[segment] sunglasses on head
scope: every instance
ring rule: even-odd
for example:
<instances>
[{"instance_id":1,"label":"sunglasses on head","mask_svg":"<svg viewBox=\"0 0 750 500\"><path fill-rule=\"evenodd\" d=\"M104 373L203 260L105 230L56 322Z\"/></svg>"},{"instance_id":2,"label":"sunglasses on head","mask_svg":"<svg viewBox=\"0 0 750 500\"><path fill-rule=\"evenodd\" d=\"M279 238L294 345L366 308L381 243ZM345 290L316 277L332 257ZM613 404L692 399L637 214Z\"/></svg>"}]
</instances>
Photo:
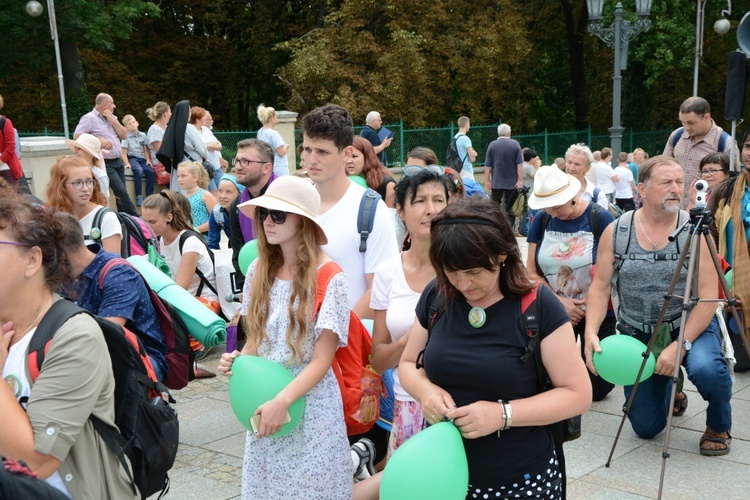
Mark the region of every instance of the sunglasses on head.
<instances>
[{"instance_id":1,"label":"sunglasses on head","mask_svg":"<svg viewBox=\"0 0 750 500\"><path fill-rule=\"evenodd\" d=\"M264 222L270 215L271 219L274 224L284 224L286 219L287 213L283 211L277 210L270 210L266 208L262 207L259 210L259 215L262 222Z\"/></svg>"},{"instance_id":2,"label":"sunglasses on head","mask_svg":"<svg viewBox=\"0 0 750 500\"><path fill-rule=\"evenodd\" d=\"M410 177L422 171L427 171L435 174L441 176L445 174L445 168L441 166L432 164L424 167L419 165L406 165L402 170L402 174L405 176Z\"/></svg>"}]
</instances>

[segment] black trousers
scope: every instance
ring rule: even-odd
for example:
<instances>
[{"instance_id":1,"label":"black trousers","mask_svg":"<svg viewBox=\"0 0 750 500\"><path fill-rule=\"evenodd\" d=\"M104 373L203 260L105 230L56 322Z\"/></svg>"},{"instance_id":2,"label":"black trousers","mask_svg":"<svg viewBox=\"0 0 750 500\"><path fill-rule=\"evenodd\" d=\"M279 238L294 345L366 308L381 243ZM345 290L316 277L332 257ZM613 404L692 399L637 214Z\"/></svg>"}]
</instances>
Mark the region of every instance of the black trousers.
<instances>
[{"instance_id":1,"label":"black trousers","mask_svg":"<svg viewBox=\"0 0 750 500\"><path fill-rule=\"evenodd\" d=\"M120 157L115 159L105 159L106 170L110 181L110 186L116 198L117 210L121 212L125 212L131 215L138 216L132 200L130 198L126 188L125 177L125 168L123 160Z\"/></svg>"},{"instance_id":2,"label":"black trousers","mask_svg":"<svg viewBox=\"0 0 750 500\"><path fill-rule=\"evenodd\" d=\"M491 194L492 199L502 206L509 220L511 227L513 227L515 222L515 217L512 213L512 207L518 194L517 189L492 189Z\"/></svg>"}]
</instances>

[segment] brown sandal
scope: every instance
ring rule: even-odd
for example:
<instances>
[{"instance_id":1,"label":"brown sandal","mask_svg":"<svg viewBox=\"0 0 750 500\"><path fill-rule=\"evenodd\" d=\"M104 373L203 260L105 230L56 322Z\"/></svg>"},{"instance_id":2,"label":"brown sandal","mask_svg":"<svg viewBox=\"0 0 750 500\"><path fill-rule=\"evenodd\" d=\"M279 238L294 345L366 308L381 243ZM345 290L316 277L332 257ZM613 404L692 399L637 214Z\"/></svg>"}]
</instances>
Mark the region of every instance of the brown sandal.
<instances>
[{"instance_id":1,"label":"brown sandal","mask_svg":"<svg viewBox=\"0 0 750 500\"><path fill-rule=\"evenodd\" d=\"M688 405L688 398L686 393L682 392L678 392L675 397L675 400L673 410L673 416L676 417L682 416L686 412ZM683 398L678 398L681 394Z\"/></svg>"},{"instance_id":2,"label":"brown sandal","mask_svg":"<svg viewBox=\"0 0 750 500\"><path fill-rule=\"evenodd\" d=\"M728 431L723 433L716 433L707 427L707 428L699 442L701 455L708 456L722 456L728 454L730 450L731 442L732 438ZM717 449L713 448L704 448L703 446L706 442L719 444L725 447Z\"/></svg>"}]
</instances>

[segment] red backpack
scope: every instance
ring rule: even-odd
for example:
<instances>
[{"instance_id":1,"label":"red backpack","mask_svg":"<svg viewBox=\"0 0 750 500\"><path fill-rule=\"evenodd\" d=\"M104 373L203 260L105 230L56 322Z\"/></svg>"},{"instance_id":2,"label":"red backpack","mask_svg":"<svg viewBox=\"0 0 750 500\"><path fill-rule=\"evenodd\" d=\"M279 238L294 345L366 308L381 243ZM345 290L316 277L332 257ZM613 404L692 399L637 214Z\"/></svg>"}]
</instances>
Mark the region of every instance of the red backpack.
<instances>
[{"instance_id":1,"label":"red backpack","mask_svg":"<svg viewBox=\"0 0 750 500\"><path fill-rule=\"evenodd\" d=\"M351 436L365 433L370 430L379 417L380 394L383 390L381 377L369 367L372 342L369 332L354 312L350 311L348 338L347 346L337 350L333 361L332 368L339 384L342 396L347 433ZM328 284L334 275L342 271L341 267L334 262L328 262L321 266L318 273L315 306L315 316L317 316L325 296Z\"/></svg>"},{"instance_id":2,"label":"red backpack","mask_svg":"<svg viewBox=\"0 0 750 500\"><path fill-rule=\"evenodd\" d=\"M127 261L121 258L113 258L104 265L99 273L98 285L101 290L104 285L104 280L109 271L117 265L125 265L136 271L143 280L158 318L159 324L168 350L166 360L168 370L163 382L166 387L176 390L184 388L190 380L194 379L193 365L191 359L192 351L189 344L188 329L179 315L171 305L159 297L151 288L145 278Z\"/></svg>"}]
</instances>

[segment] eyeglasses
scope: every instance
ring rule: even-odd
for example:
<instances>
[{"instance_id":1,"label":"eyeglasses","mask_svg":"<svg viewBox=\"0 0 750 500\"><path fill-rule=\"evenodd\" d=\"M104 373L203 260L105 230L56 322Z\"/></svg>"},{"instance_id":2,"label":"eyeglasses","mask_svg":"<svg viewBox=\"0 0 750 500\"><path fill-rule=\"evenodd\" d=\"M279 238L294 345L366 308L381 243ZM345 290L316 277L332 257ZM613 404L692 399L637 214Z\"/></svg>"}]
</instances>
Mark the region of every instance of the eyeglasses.
<instances>
[{"instance_id":1,"label":"eyeglasses","mask_svg":"<svg viewBox=\"0 0 750 500\"><path fill-rule=\"evenodd\" d=\"M248 167L253 163L257 163L264 164L268 162L266 162L255 160L251 160L243 158L235 158L233 161L233 165L240 165L243 167Z\"/></svg>"},{"instance_id":2,"label":"eyeglasses","mask_svg":"<svg viewBox=\"0 0 750 500\"><path fill-rule=\"evenodd\" d=\"M704 169L700 172L702 176L711 176L723 171L723 169Z\"/></svg>"},{"instance_id":3,"label":"eyeglasses","mask_svg":"<svg viewBox=\"0 0 750 500\"><path fill-rule=\"evenodd\" d=\"M259 210L259 212L261 221L264 222L270 215L271 219L274 224L284 224L286 220L287 212L282 211L278 210L270 210L266 208L262 207Z\"/></svg>"},{"instance_id":4,"label":"eyeglasses","mask_svg":"<svg viewBox=\"0 0 750 500\"><path fill-rule=\"evenodd\" d=\"M441 166L432 164L424 167L419 165L406 165L402 170L402 174L405 176L410 177L422 171L427 171L435 174L441 176L445 174L445 168Z\"/></svg>"},{"instance_id":5,"label":"eyeglasses","mask_svg":"<svg viewBox=\"0 0 750 500\"><path fill-rule=\"evenodd\" d=\"M27 247L31 249L32 245L26 243L9 241L4 241L0 240L0 245L5 245L21 247Z\"/></svg>"},{"instance_id":6,"label":"eyeglasses","mask_svg":"<svg viewBox=\"0 0 750 500\"><path fill-rule=\"evenodd\" d=\"M76 180L69 183L71 185L77 190L82 190L84 184L87 188L91 188L94 184L94 179L90 178L89 179L81 180Z\"/></svg>"}]
</instances>

